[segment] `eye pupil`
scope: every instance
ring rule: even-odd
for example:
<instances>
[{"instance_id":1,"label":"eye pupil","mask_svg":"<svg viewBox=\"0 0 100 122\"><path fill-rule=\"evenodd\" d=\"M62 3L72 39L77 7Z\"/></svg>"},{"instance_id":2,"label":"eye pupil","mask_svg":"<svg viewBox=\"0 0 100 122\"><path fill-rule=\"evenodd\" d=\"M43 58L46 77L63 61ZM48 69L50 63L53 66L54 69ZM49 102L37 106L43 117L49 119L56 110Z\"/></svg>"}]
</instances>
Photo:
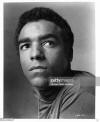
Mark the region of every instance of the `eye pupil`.
<instances>
[{"instance_id":1,"label":"eye pupil","mask_svg":"<svg viewBox=\"0 0 100 122\"><path fill-rule=\"evenodd\" d=\"M50 45L54 44L52 43L54 42L49 42Z\"/></svg>"}]
</instances>

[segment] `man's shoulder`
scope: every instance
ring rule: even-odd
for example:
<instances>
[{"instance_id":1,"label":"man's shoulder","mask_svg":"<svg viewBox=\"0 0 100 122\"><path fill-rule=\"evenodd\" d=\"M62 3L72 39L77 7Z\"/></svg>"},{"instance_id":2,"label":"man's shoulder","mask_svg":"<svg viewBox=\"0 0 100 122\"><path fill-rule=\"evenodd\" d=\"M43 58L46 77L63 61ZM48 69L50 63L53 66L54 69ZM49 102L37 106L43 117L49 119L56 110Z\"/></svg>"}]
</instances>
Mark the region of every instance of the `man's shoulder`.
<instances>
[{"instance_id":1,"label":"man's shoulder","mask_svg":"<svg viewBox=\"0 0 100 122\"><path fill-rule=\"evenodd\" d=\"M93 74L86 71L73 70L71 71L74 77L80 77L87 78L94 79L95 77Z\"/></svg>"},{"instance_id":2,"label":"man's shoulder","mask_svg":"<svg viewBox=\"0 0 100 122\"><path fill-rule=\"evenodd\" d=\"M69 89L70 93L72 92L76 93L87 92L94 95L95 93L95 76L92 74L88 72L84 71L74 71L76 70L72 71L72 75L73 74L68 80L70 81L67 83L71 82L71 86L69 83L69 85L65 85L63 90L66 91L63 93L66 93L67 91L67 94Z\"/></svg>"},{"instance_id":3,"label":"man's shoulder","mask_svg":"<svg viewBox=\"0 0 100 122\"><path fill-rule=\"evenodd\" d=\"M80 71L72 70L72 76L68 79L66 79L70 81L68 83L70 84L65 85L63 89L64 92L65 90L64 94L65 93L67 92L67 94L69 90L70 94L72 92L76 93L87 92L91 94L95 95L95 76L92 74L88 72L84 71Z\"/></svg>"},{"instance_id":4,"label":"man's shoulder","mask_svg":"<svg viewBox=\"0 0 100 122\"><path fill-rule=\"evenodd\" d=\"M84 71L73 71L74 73L74 77L73 75L74 82L78 83L77 82L80 84L80 88L81 90L85 90L90 93L93 93L94 95L95 91L95 76L92 74L88 72Z\"/></svg>"},{"instance_id":5,"label":"man's shoulder","mask_svg":"<svg viewBox=\"0 0 100 122\"><path fill-rule=\"evenodd\" d=\"M72 78L74 83L73 86L67 86L67 84L64 88L64 90L62 96L61 112L61 116L65 118L67 117L65 116L68 115L70 116L66 116L70 118L72 117L73 119L74 117L77 118L92 118L94 117L95 99L95 77L90 73L83 71L73 71L73 75L74 74ZM81 115L79 117L75 116L77 115ZM70 115L69 114L70 112Z\"/></svg>"}]
</instances>

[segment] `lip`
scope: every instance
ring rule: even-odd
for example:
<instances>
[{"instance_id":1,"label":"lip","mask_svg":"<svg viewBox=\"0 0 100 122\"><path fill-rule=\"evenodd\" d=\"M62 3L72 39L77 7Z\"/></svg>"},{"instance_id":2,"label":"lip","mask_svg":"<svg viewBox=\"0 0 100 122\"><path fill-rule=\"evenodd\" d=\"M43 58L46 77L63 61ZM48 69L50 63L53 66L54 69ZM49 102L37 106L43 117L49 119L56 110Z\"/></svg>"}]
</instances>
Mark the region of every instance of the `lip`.
<instances>
[{"instance_id":1,"label":"lip","mask_svg":"<svg viewBox=\"0 0 100 122\"><path fill-rule=\"evenodd\" d=\"M43 69L44 70L48 68L44 66L34 66L30 68L29 71L30 71L38 69Z\"/></svg>"}]
</instances>

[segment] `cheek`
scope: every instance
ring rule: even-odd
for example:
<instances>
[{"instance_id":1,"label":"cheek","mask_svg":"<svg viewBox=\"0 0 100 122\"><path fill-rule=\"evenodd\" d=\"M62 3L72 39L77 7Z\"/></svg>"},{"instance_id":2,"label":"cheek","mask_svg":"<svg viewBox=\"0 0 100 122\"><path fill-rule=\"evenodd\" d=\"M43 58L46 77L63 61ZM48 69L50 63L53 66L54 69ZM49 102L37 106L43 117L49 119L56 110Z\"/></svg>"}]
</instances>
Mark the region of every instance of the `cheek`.
<instances>
[{"instance_id":1,"label":"cheek","mask_svg":"<svg viewBox=\"0 0 100 122\"><path fill-rule=\"evenodd\" d=\"M68 62L63 51L64 50L53 50L49 52L48 52L46 56L46 58L48 62L49 69L52 76L61 76L63 73L68 67Z\"/></svg>"},{"instance_id":2,"label":"cheek","mask_svg":"<svg viewBox=\"0 0 100 122\"><path fill-rule=\"evenodd\" d=\"M25 53L22 54L21 52L20 57L20 61L23 72L26 74L26 72L28 68L29 60L28 62L28 57L27 53L23 54Z\"/></svg>"},{"instance_id":3,"label":"cheek","mask_svg":"<svg viewBox=\"0 0 100 122\"><path fill-rule=\"evenodd\" d=\"M64 62L65 58L64 51L60 48L56 48L58 49L54 49L46 51L46 59L47 59L49 64L52 66L57 66L58 64L58 66L62 64Z\"/></svg>"}]
</instances>

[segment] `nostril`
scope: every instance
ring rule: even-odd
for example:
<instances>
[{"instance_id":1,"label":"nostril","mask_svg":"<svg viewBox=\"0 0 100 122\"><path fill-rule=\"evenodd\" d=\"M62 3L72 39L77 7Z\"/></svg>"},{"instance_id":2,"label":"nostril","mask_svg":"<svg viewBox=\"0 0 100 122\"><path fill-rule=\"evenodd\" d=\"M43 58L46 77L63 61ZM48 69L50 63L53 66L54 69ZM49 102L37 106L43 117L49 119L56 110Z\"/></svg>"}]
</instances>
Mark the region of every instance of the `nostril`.
<instances>
[{"instance_id":1,"label":"nostril","mask_svg":"<svg viewBox=\"0 0 100 122\"><path fill-rule=\"evenodd\" d=\"M45 59L44 55L38 55L34 56L30 56L32 57L29 59L34 60L34 59L37 60L44 60Z\"/></svg>"},{"instance_id":2,"label":"nostril","mask_svg":"<svg viewBox=\"0 0 100 122\"><path fill-rule=\"evenodd\" d=\"M35 58L33 57L29 58L32 60Z\"/></svg>"}]
</instances>

